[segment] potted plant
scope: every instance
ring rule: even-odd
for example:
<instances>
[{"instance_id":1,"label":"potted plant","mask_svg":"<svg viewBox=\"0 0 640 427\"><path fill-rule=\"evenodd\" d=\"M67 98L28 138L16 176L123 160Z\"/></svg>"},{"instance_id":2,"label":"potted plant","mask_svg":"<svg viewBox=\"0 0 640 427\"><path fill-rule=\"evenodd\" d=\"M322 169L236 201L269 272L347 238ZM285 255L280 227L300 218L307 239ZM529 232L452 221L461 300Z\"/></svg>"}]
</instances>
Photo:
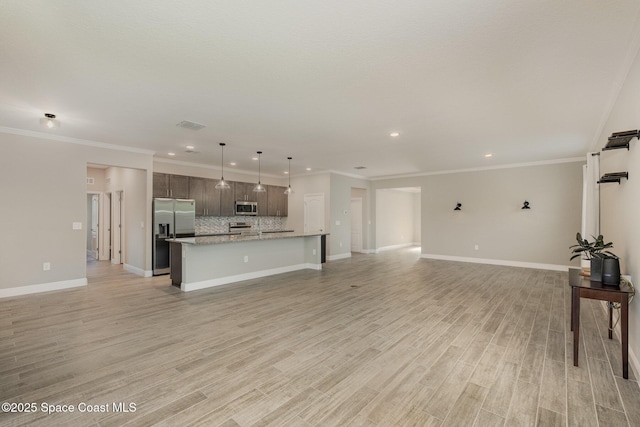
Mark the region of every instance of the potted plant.
<instances>
[{"instance_id":1,"label":"potted plant","mask_svg":"<svg viewBox=\"0 0 640 427\"><path fill-rule=\"evenodd\" d=\"M617 282L608 284L619 284L619 260L617 256L606 249L613 248L613 242L605 243L602 234L597 237L592 236L595 240L591 242L582 238L581 233L577 232L576 236L577 244L570 247L572 250L573 255L570 259L572 260L582 255L586 260L590 260L591 267L590 270L590 279L593 281L603 281L603 264L605 260L612 260L607 262L607 271L615 271L617 265L618 277L606 281L610 282L613 280L618 280Z\"/></svg>"}]
</instances>

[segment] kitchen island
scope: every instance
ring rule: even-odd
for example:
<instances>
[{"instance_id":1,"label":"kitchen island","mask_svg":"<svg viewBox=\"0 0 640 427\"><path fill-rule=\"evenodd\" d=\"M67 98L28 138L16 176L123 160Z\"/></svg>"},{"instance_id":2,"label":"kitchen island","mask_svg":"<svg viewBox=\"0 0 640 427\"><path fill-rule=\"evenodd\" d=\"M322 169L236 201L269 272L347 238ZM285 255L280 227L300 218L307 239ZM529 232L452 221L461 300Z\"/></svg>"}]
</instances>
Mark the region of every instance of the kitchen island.
<instances>
[{"instance_id":1,"label":"kitchen island","mask_svg":"<svg viewBox=\"0 0 640 427\"><path fill-rule=\"evenodd\" d=\"M170 245L171 271L170 276L173 285L180 287L182 291L191 291L277 274L304 269L321 270L325 257L325 241L327 233L272 232L248 235L225 235L168 239Z\"/></svg>"}]
</instances>

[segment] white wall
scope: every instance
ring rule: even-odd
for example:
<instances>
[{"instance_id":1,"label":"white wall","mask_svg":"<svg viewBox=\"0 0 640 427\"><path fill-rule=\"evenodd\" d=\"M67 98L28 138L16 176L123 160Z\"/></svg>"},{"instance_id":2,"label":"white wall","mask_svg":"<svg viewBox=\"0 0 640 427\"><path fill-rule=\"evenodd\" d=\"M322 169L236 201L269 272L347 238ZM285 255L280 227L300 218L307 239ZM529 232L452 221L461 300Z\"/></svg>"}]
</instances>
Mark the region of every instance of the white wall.
<instances>
[{"instance_id":1,"label":"white wall","mask_svg":"<svg viewBox=\"0 0 640 427\"><path fill-rule=\"evenodd\" d=\"M617 184L600 184L601 210L601 231L607 240L614 243L613 252L620 257L622 274L630 274L635 285L639 289L640 279L640 142L636 138L630 142L630 150L616 150L602 152L600 156L600 173L629 171L629 179ZM598 149L605 145L608 137L614 132L639 129L640 125L640 61L640 54L636 58L600 137ZM640 356L640 297L636 296L630 307L629 316L629 335L630 355L637 369L640 365L637 361Z\"/></svg>"},{"instance_id":2,"label":"white wall","mask_svg":"<svg viewBox=\"0 0 640 427\"><path fill-rule=\"evenodd\" d=\"M416 236L415 224L420 222L420 218L416 218L416 204L420 200L419 193L413 193L396 189L380 189L376 191L376 223L377 249L383 249L388 247L401 246L407 246L421 241Z\"/></svg>"},{"instance_id":3,"label":"white wall","mask_svg":"<svg viewBox=\"0 0 640 427\"><path fill-rule=\"evenodd\" d=\"M86 280L86 187L87 163L106 164L149 170L153 167L151 153L126 151L111 149L106 146L92 146L66 142L74 140L63 138L49 139L40 133L9 130L5 128L0 133L0 147L3 153L0 157L0 198L11 203L0 203L0 224L6 244L0 248L0 290L5 289L4 296L17 292L27 292L79 284ZM151 266L151 235L142 237L147 243L140 245L140 253L136 255L148 270ZM143 216L149 221L151 217L151 177L145 183L148 206L141 206ZM72 222L82 222L82 230L72 230ZM51 262L51 271L43 271L43 262Z\"/></svg>"},{"instance_id":4,"label":"white wall","mask_svg":"<svg viewBox=\"0 0 640 427\"><path fill-rule=\"evenodd\" d=\"M458 173L374 181L376 189L418 186L422 188L421 197L421 243L423 256L432 255L445 258L519 265L523 263L536 264L541 267L561 269L570 264L568 247L574 243L575 235L581 224L582 162L572 162ZM521 210L525 198L531 203L532 210ZM458 201L463 204L462 211L452 211ZM477 243L479 250L473 249ZM376 245L379 238L376 234Z\"/></svg>"},{"instance_id":5,"label":"white wall","mask_svg":"<svg viewBox=\"0 0 640 427\"><path fill-rule=\"evenodd\" d=\"M413 202L413 208L414 214L413 218L414 222L413 227L413 234L412 238L414 244L420 245L421 243L421 193L414 193Z\"/></svg>"},{"instance_id":6,"label":"white wall","mask_svg":"<svg viewBox=\"0 0 640 427\"><path fill-rule=\"evenodd\" d=\"M369 197L368 193L369 193L368 189L363 188L359 188L351 187L351 198L358 198L362 199L362 216L361 220L362 226L362 246L363 252L367 252L371 248L370 243L370 233L369 231L372 227L370 216L370 210L369 208L370 204Z\"/></svg>"},{"instance_id":7,"label":"white wall","mask_svg":"<svg viewBox=\"0 0 640 427\"><path fill-rule=\"evenodd\" d=\"M422 207L423 211L422 246L423 254L432 254L564 266L569 265L569 248L581 226L582 164L577 162L551 165L434 176L429 179L422 189ZM453 211L457 201L463 204L462 211ZM521 209L525 200L530 202L531 210Z\"/></svg>"},{"instance_id":8,"label":"white wall","mask_svg":"<svg viewBox=\"0 0 640 427\"><path fill-rule=\"evenodd\" d=\"M105 192L105 169L101 168L87 167L87 178L93 178L94 182L93 184L87 183L87 192Z\"/></svg>"},{"instance_id":9,"label":"white wall","mask_svg":"<svg viewBox=\"0 0 640 427\"><path fill-rule=\"evenodd\" d=\"M288 196L288 215L285 227L300 232L304 232L304 194L324 194L324 200L325 210L324 214L325 220L325 230L329 230L330 212L330 195L331 191L329 174L315 174L306 176L292 177L291 182L293 193ZM329 254L330 248L327 248L327 255ZM329 241L331 236L328 236Z\"/></svg>"}]
</instances>

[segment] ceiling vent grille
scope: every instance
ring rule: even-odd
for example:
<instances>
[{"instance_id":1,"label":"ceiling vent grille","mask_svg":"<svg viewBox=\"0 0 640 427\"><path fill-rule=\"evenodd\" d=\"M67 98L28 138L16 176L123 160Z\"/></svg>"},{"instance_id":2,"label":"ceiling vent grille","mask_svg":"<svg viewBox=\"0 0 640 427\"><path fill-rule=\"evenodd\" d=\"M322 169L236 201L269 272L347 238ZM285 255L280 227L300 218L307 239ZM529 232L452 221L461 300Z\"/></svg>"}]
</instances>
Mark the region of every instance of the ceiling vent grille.
<instances>
[{"instance_id":1,"label":"ceiling vent grille","mask_svg":"<svg viewBox=\"0 0 640 427\"><path fill-rule=\"evenodd\" d=\"M205 125L190 121L182 121L175 126L177 126L183 128L192 130L197 131L207 126Z\"/></svg>"}]
</instances>

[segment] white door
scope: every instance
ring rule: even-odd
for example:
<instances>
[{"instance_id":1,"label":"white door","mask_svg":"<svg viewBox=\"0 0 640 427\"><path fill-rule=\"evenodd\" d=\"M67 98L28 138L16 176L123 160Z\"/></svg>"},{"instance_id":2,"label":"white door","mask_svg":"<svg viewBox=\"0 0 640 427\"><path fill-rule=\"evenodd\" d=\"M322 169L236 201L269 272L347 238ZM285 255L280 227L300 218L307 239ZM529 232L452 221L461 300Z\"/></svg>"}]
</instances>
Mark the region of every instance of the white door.
<instances>
[{"instance_id":1,"label":"white door","mask_svg":"<svg viewBox=\"0 0 640 427\"><path fill-rule=\"evenodd\" d=\"M304 194L304 233L312 232L325 231L324 208L324 193L317 193L315 194Z\"/></svg>"},{"instance_id":2,"label":"white door","mask_svg":"<svg viewBox=\"0 0 640 427\"><path fill-rule=\"evenodd\" d=\"M362 198L351 198L351 252L362 252Z\"/></svg>"},{"instance_id":3,"label":"white door","mask_svg":"<svg viewBox=\"0 0 640 427\"><path fill-rule=\"evenodd\" d=\"M112 227L111 220L111 193L105 193L103 200L104 201L102 210L103 216L100 227L102 239L101 249L101 253L100 260L111 260L111 231Z\"/></svg>"}]
</instances>

